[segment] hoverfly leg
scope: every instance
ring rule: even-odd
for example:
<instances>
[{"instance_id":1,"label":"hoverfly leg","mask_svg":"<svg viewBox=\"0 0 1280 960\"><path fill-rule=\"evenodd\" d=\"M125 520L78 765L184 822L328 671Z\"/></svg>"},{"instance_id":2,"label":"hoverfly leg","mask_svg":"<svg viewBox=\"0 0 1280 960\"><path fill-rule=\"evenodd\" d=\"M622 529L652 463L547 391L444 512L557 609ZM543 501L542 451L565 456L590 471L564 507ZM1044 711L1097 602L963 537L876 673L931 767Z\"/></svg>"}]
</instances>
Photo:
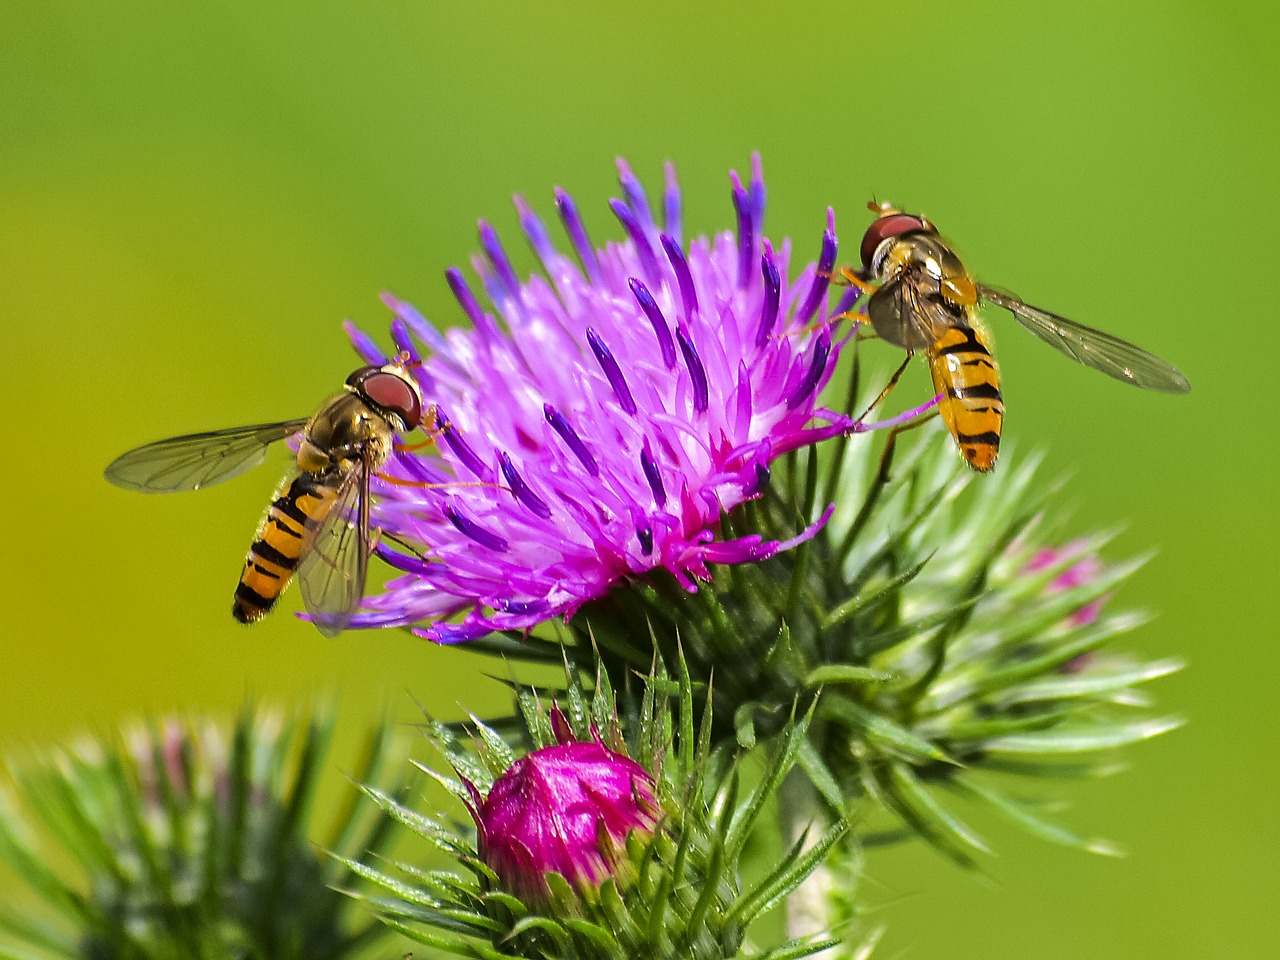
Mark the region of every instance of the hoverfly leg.
<instances>
[{"instance_id":1,"label":"hoverfly leg","mask_svg":"<svg viewBox=\"0 0 1280 960\"><path fill-rule=\"evenodd\" d=\"M872 283L858 272L849 267L841 267L834 273L829 273L825 271L818 271L817 276L825 277L838 286L855 287L867 294L873 293L878 288L878 284Z\"/></svg>"},{"instance_id":2,"label":"hoverfly leg","mask_svg":"<svg viewBox=\"0 0 1280 960\"><path fill-rule=\"evenodd\" d=\"M896 442L899 435L916 428L929 421L936 412L936 404L939 398L936 397L923 407L906 412L915 418L904 423L898 423L891 429L886 439L884 448L882 452L878 469L878 482L886 482L890 479L889 472L896 447ZM881 426L887 425L890 421L885 421ZM922 408L924 413L920 415ZM895 420L900 418L891 418Z\"/></svg>"},{"instance_id":3,"label":"hoverfly leg","mask_svg":"<svg viewBox=\"0 0 1280 960\"><path fill-rule=\"evenodd\" d=\"M866 315L855 309L850 309L831 316L824 320L815 321L801 328L778 335L788 337L811 333L825 326L832 326L843 320L849 320L859 327L866 319ZM855 271L848 267L843 267L834 273L822 270L816 271L816 275L826 279L839 286L854 286L866 293L874 292L877 286L862 279Z\"/></svg>"},{"instance_id":4,"label":"hoverfly leg","mask_svg":"<svg viewBox=\"0 0 1280 960\"><path fill-rule=\"evenodd\" d=\"M474 483L465 483L433 482L413 480L379 472L374 475L380 480L395 486L423 489L438 489L456 486L475 485Z\"/></svg>"},{"instance_id":5,"label":"hoverfly leg","mask_svg":"<svg viewBox=\"0 0 1280 960\"><path fill-rule=\"evenodd\" d=\"M435 419L435 408L432 404L424 413L422 420L417 426L425 435L425 439L413 444L404 443L397 437L394 442L394 447L397 452L412 452L433 446L444 433L444 429L438 426L428 429L425 425L428 419Z\"/></svg>"},{"instance_id":6,"label":"hoverfly leg","mask_svg":"<svg viewBox=\"0 0 1280 960\"><path fill-rule=\"evenodd\" d=\"M771 335L774 338L786 338L807 335L826 327L834 325L838 321L855 314L851 311L846 314L841 314L822 320L817 320L797 329Z\"/></svg>"},{"instance_id":7,"label":"hoverfly leg","mask_svg":"<svg viewBox=\"0 0 1280 960\"><path fill-rule=\"evenodd\" d=\"M866 314L857 309L852 308L843 312L833 315L827 319L826 323L833 325L843 320L851 320L855 326L855 336L857 340L873 339L876 335L874 331L864 332L863 328L868 318Z\"/></svg>"},{"instance_id":8,"label":"hoverfly leg","mask_svg":"<svg viewBox=\"0 0 1280 960\"><path fill-rule=\"evenodd\" d=\"M896 385L913 356L913 351L907 351L906 356L903 361L895 371L886 385L880 393L864 411L856 419L855 423L862 424L870 413L883 401Z\"/></svg>"},{"instance_id":9,"label":"hoverfly leg","mask_svg":"<svg viewBox=\"0 0 1280 960\"><path fill-rule=\"evenodd\" d=\"M439 434L437 433L430 433L425 440L409 444L403 443L397 440L394 445L395 452L415 452L435 445Z\"/></svg>"},{"instance_id":10,"label":"hoverfly leg","mask_svg":"<svg viewBox=\"0 0 1280 960\"><path fill-rule=\"evenodd\" d=\"M408 487L419 489L450 489L462 487L482 487L505 491L509 492L509 488L501 484L482 481L457 481L435 482L421 481L398 477L379 472L373 475L378 479L395 486Z\"/></svg>"},{"instance_id":11,"label":"hoverfly leg","mask_svg":"<svg viewBox=\"0 0 1280 960\"><path fill-rule=\"evenodd\" d=\"M938 405L943 398L944 394L939 394L925 403L884 420L868 423L863 420L856 421L850 432L857 434L890 428L900 431L914 428L927 421L938 412Z\"/></svg>"},{"instance_id":12,"label":"hoverfly leg","mask_svg":"<svg viewBox=\"0 0 1280 960\"><path fill-rule=\"evenodd\" d=\"M426 562L427 556L422 551L406 540L394 534L388 532L384 530L376 531L377 540L384 539L394 543L419 559Z\"/></svg>"},{"instance_id":13,"label":"hoverfly leg","mask_svg":"<svg viewBox=\"0 0 1280 960\"><path fill-rule=\"evenodd\" d=\"M856 328L855 335L858 340L874 338L875 333L862 333L862 327L867 319L867 315L855 309L850 309L841 313L835 314L823 320L816 320L803 327L774 335L781 337L790 337L803 335L815 332L824 327L833 327L838 323L845 320L849 320L853 322Z\"/></svg>"}]
</instances>

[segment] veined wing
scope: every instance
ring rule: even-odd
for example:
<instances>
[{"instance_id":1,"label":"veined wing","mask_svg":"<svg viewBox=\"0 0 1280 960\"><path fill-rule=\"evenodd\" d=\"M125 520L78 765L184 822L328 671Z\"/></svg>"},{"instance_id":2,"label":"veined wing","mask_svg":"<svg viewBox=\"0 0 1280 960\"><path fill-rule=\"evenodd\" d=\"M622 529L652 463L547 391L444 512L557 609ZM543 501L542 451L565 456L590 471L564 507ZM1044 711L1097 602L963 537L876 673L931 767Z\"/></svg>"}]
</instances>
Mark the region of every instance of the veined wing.
<instances>
[{"instance_id":1,"label":"veined wing","mask_svg":"<svg viewBox=\"0 0 1280 960\"><path fill-rule=\"evenodd\" d=\"M362 458L342 479L332 506L317 524L309 524L304 540L298 574L304 604L316 627L326 636L335 637L345 629L358 609L363 597L370 551L368 490L370 470L367 460Z\"/></svg>"},{"instance_id":2,"label":"veined wing","mask_svg":"<svg viewBox=\"0 0 1280 960\"><path fill-rule=\"evenodd\" d=\"M873 293L867 307L867 312L877 331L886 339L913 351L923 350L933 343L942 331L956 324L956 319L947 313L941 305L922 294L918 284L905 277L894 277L886 282Z\"/></svg>"},{"instance_id":3,"label":"veined wing","mask_svg":"<svg viewBox=\"0 0 1280 960\"><path fill-rule=\"evenodd\" d=\"M1078 362L1120 380L1148 390L1172 393L1185 393L1190 391L1189 382L1173 365L1122 339L1029 305L1013 294L980 283L977 287L982 298L1011 312L1020 323L1043 341Z\"/></svg>"},{"instance_id":4,"label":"veined wing","mask_svg":"<svg viewBox=\"0 0 1280 960\"><path fill-rule=\"evenodd\" d=\"M129 451L112 461L104 471L106 480L119 487L146 493L159 493L195 490L224 481L240 474L263 462L269 445L300 431L308 421L307 417L273 423L244 426L174 437L142 446Z\"/></svg>"}]
</instances>

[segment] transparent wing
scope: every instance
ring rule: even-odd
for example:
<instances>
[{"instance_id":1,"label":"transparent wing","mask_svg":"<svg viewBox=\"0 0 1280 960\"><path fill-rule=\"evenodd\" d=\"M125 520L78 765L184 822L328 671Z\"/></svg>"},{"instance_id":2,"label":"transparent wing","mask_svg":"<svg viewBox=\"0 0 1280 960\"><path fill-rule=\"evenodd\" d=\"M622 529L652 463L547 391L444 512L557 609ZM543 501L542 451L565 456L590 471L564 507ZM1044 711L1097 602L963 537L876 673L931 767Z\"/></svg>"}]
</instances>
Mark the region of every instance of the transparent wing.
<instances>
[{"instance_id":1,"label":"transparent wing","mask_svg":"<svg viewBox=\"0 0 1280 960\"><path fill-rule=\"evenodd\" d=\"M169 438L133 449L118 457L105 468L104 477L115 486L146 493L159 493L195 490L224 481L240 474L263 462L269 445L300 431L308 422L307 418L245 426Z\"/></svg>"},{"instance_id":2,"label":"transparent wing","mask_svg":"<svg viewBox=\"0 0 1280 960\"><path fill-rule=\"evenodd\" d=\"M1172 393L1187 393L1190 389L1189 382L1173 365L1120 338L1029 305L1010 292L979 284L978 289L982 298L1011 312L1022 325L1042 340L1076 361L1120 380L1148 390Z\"/></svg>"},{"instance_id":3,"label":"transparent wing","mask_svg":"<svg viewBox=\"0 0 1280 960\"><path fill-rule=\"evenodd\" d=\"M868 303L867 312L877 332L884 338L913 351L923 350L936 339L940 332L955 323L955 319L947 314L940 305L923 296L918 284L905 277L895 277L885 283L873 293Z\"/></svg>"},{"instance_id":4,"label":"transparent wing","mask_svg":"<svg viewBox=\"0 0 1280 960\"><path fill-rule=\"evenodd\" d=\"M333 505L317 524L309 526L304 540L298 574L304 604L316 627L326 636L337 636L345 629L356 612L363 597L370 551L368 504L369 465L362 459L340 482Z\"/></svg>"}]
</instances>

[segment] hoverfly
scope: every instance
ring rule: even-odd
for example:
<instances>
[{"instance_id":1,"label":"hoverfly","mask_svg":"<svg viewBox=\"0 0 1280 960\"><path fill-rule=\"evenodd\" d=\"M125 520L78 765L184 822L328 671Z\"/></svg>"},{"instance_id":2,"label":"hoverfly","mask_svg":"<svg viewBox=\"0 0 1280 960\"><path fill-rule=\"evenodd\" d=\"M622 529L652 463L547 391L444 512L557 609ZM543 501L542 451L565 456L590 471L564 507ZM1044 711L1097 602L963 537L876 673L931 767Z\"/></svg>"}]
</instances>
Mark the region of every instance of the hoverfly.
<instances>
[{"instance_id":1,"label":"hoverfly","mask_svg":"<svg viewBox=\"0 0 1280 960\"><path fill-rule=\"evenodd\" d=\"M371 476L389 460L396 434L411 431L424 423L423 396L401 359L386 365L360 367L347 378L344 392L326 402L313 417L178 436L141 446L118 457L105 470L105 478L116 486L145 493L163 493L201 489L236 476L264 462L269 445L301 432L294 475L286 478L258 528L234 595L232 611L235 620L249 625L266 615L297 572L307 612L323 634L334 637L345 629L362 600L371 545L369 525L369 485Z\"/></svg>"},{"instance_id":2,"label":"hoverfly","mask_svg":"<svg viewBox=\"0 0 1280 960\"><path fill-rule=\"evenodd\" d=\"M1025 303L1017 295L976 281L950 245L927 219L872 202L868 207L879 214L865 232L860 249L863 271L842 268L838 280L870 291L865 312L878 337L907 351L907 356L873 406L888 393L915 352L923 351L928 359L942 417L961 454L973 469L984 472L993 468L998 451L1004 410L996 364L976 312L982 300L1005 309L1037 337L1082 364L1140 388L1171 393L1187 393L1191 386L1174 366L1126 341Z\"/></svg>"}]
</instances>

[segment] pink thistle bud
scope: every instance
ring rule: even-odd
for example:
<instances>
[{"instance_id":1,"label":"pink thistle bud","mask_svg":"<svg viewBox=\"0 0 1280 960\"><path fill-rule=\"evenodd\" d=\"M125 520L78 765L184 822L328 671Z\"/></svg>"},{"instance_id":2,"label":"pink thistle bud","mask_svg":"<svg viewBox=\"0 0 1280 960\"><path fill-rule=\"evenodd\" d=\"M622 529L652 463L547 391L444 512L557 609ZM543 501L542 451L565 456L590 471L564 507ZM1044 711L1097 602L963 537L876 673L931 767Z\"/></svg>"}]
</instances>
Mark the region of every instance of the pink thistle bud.
<instances>
[{"instance_id":1,"label":"pink thistle bud","mask_svg":"<svg viewBox=\"0 0 1280 960\"><path fill-rule=\"evenodd\" d=\"M595 742L568 742L539 749L516 761L493 785L476 815L482 858L498 876L503 886L525 899L540 901L547 897L546 874L556 872L576 887L597 886L610 876L618 876L628 834L635 831L651 836L657 823L659 808L655 798L653 778L638 763Z\"/></svg>"},{"instance_id":2,"label":"pink thistle bud","mask_svg":"<svg viewBox=\"0 0 1280 960\"><path fill-rule=\"evenodd\" d=\"M1047 586L1046 593L1051 594L1085 585L1102 571L1102 563L1095 553L1086 553L1076 562L1059 573ZM1063 557L1077 551L1080 546L1074 541L1062 548L1043 548L1037 551L1024 570L1029 573L1036 572L1054 564ZM1103 596L1075 610L1063 622L1072 627L1082 627L1096 622L1107 597ZM1092 660L1092 654L1085 653L1062 664L1060 671L1067 673L1077 673L1085 669Z\"/></svg>"},{"instance_id":3,"label":"pink thistle bud","mask_svg":"<svg viewBox=\"0 0 1280 960\"><path fill-rule=\"evenodd\" d=\"M1101 573L1102 565L1096 554L1088 553L1056 576L1047 587L1046 592L1052 594L1084 585ZM1024 568L1029 573L1041 570L1054 564L1061 558L1078 550L1078 544L1073 542L1062 548L1041 548ZM1075 610L1066 620L1072 626L1087 626L1097 620L1106 597L1102 597Z\"/></svg>"}]
</instances>

